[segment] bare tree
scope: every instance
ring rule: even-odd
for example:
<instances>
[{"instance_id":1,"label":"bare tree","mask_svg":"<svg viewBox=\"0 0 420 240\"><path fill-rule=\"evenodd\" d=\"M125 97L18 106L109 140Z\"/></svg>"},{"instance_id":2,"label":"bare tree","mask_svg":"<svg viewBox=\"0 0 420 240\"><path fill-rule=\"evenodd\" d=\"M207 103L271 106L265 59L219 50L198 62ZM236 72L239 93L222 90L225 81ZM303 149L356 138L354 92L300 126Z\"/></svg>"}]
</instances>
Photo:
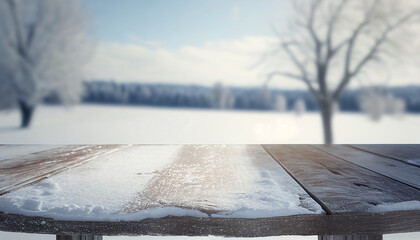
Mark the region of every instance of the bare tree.
<instances>
[{"instance_id":1,"label":"bare tree","mask_svg":"<svg viewBox=\"0 0 420 240\"><path fill-rule=\"evenodd\" d=\"M15 0L0 0L0 109L19 107L22 116L21 127L28 127L35 107L39 103L47 96L52 96L62 103L70 103L78 101L82 92L82 71L88 57L90 50L86 34L87 29L86 18L79 1L56 0L52 1L44 0L23 1Z\"/></svg>"},{"instance_id":2,"label":"bare tree","mask_svg":"<svg viewBox=\"0 0 420 240\"><path fill-rule=\"evenodd\" d=\"M295 68L284 71L274 71L267 75L267 82L276 76L286 77L303 82L307 87L315 99L321 113L324 135L324 143L333 143L332 122L333 107L351 81L368 70L373 68L373 64L383 64L387 57L395 58L393 50L408 43L405 37L410 30L409 25L418 19L419 9L407 8L408 1L378 0L306 0L304 1L293 1L295 13L294 17L292 35L285 38L281 37L280 47L272 53L277 53L281 52L286 55Z\"/></svg>"}]
</instances>

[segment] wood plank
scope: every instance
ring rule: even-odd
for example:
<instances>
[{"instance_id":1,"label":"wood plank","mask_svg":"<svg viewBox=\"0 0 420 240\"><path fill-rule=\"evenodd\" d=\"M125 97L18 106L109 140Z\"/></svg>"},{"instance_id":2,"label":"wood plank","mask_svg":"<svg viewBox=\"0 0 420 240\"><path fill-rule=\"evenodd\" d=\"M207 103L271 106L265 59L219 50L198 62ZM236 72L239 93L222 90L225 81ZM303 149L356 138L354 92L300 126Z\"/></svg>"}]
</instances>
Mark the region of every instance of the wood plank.
<instances>
[{"instance_id":1,"label":"wood plank","mask_svg":"<svg viewBox=\"0 0 420 240\"><path fill-rule=\"evenodd\" d=\"M364 150L378 155L387 157L392 158L396 160L402 161L415 166L420 167L420 144L364 144L360 145L356 144L357 145L350 145L356 148Z\"/></svg>"},{"instance_id":2,"label":"wood plank","mask_svg":"<svg viewBox=\"0 0 420 240\"><path fill-rule=\"evenodd\" d=\"M169 217L154 219L147 219L140 221L124 221L112 222L103 221L99 222L87 221L57 221L49 218L33 217L11 214L0 213L0 231L23 232L28 233L70 235L83 233L87 234L108 236L113 235L172 235L205 236L211 235L233 237L255 237L289 235L349 235L353 234L368 235L389 234L393 233L414 232L420 231L420 210L415 211L394 212L366 214L308 215L299 215L282 217L249 219L239 218L219 218Z\"/></svg>"},{"instance_id":3,"label":"wood plank","mask_svg":"<svg viewBox=\"0 0 420 240\"><path fill-rule=\"evenodd\" d=\"M388 204L416 200L420 200L420 190L414 188L398 182L387 177L357 166L321 151L309 145L264 145L264 147L288 172L294 176L309 193L329 210L329 213L357 213L369 211L373 207L380 204Z\"/></svg>"},{"instance_id":4,"label":"wood plank","mask_svg":"<svg viewBox=\"0 0 420 240\"><path fill-rule=\"evenodd\" d=\"M0 162L0 196L17 189L34 183L68 169L87 162L97 157L117 150L126 146L118 145L70 145L29 154L22 156L5 159Z\"/></svg>"},{"instance_id":5,"label":"wood plank","mask_svg":"<svg viewBox=\"0 0 420 240\"><path fill-rule=\"evenodd\" d=\"M6 145L0 145L0 161L5 160L10 158L14 158L25 155L38 152L49 150L63 146L61 145L21 145L10 144Z\"/></svg>"},{"instance_id":6,"label":"wood plank","mask_svg":"<svg viewBox=\"0 0 420 240\"><path fill-rule=\"evenodd\" d=\"M229 214L234 213L238 207L264 211L277 211L281 210L293 212L294 210L287 205L293 206L294 202L314 213L321 210L319 206L282 168L260 145L248 145L244 146L234 145L184 145L172 162L154 176L140 193L125 206L124 211L129 212L135 212L153 208L174 206L182 208L198 210L210 214L218 213ZM282 197L274 194L277 193L284 193ZM289 196L295 199L289 199L284 196ZM267 206L259 209L258 206ZM275 191L280 189L285 192ZM278 188L274 190L270 188Z\"/></svg>"},{"instance_id":7,"label":"wood plank","mask_svg":"<svg viewBox=\"0 0 420 240\"><path fill-rule=\"evenodd\" d=\"M318 240L383 240L383 236L381 235L361 235L355 234L357 235L352 234L354 235L320 235L318 238Z\"/></svg>"},{"instance_id":8,"label":"wood plank","mask_svg":"<svg viewBox=\"0 0 420 240\"><path fill-rule=\"evenodd\" d=\"M420 168L398 161L367 152L356 149L348 146L340 145L312 145L315 147L331 154L345 160L366 168L373 171L394 179L414 187L420 190Z\"/></svg>"}]
</instances>

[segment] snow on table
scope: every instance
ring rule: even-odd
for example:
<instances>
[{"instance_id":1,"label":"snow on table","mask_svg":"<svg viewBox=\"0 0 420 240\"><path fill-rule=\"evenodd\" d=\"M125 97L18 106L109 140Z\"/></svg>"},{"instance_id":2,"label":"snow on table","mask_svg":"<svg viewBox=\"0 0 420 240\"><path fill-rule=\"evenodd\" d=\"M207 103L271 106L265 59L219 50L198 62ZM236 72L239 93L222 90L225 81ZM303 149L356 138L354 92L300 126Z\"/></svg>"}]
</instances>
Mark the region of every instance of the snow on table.
<instances>
[{"instance_id":1,"label":"snow on table","mask_svg":"<svg viewBox=\"0 0 420 240\"><path fill-rule=\"evenodd\" d=\"M420 174L417 166L377 151L386 145L367 152L351 145L84 145L74 146L70 145L6 159L0 162L0 177L11 183L25 181L27 176L36 176L26 185L17 184L9 192L0 192L0 230L67 235L71 234L116 235L175 235L268 236L289 234L306 235L351 235L358 233L377 236L381 234L420 231L420 189L418 185ZM405 157L406 160L417 159L420 154L420 145L400 146L395 144L393 152Z\"/></svg>"},{"instance_id":2,"label":"snow on table","mask_svg":"<svg viewBox=\"0 0 420 240\"><path fill-rule=\"evenodd\" d=\"M41 180L50 176L87 162L94 159L99 156L106 154L125 147L121 145L71 145L59 147L54 146L47 147L28 145L16 146L12 145L8 151L8 145L1 146L4 151L0 151L0 158L4 158L0 163L0 196L6 193ZM17 153L20 149L22 153L28 153L23 155Z\"/></svg>"},{"instance_id":3,"label":"snow on table","mask_svg":"<svg viewBox=\"0 0 420 240\"><path fill-rule=\"evenodd\" d=\"M59 220L102 221L137 220L148 218L158 218L168 216L217 217L230 218L261 218L290 215L323 213L322 209L270 156L260 145L196 145L170 146L158 145L150 146L134 145L97 158L94 160L56 175L40 182L4 195L0 197L0 211L4 212L53 218Z\"/></svg>"},{"instance_id":4,"label":"snow on table","mask_svg":"<svg viewBox=\"0 0 420 240\"><path fill-rule=\"evenodd\" d=\"M59 147L63 145L0 145L0 161L5 160L11 158L27 155L28 154L35 153L52 149Z\"/></svg>"}]
</instances>

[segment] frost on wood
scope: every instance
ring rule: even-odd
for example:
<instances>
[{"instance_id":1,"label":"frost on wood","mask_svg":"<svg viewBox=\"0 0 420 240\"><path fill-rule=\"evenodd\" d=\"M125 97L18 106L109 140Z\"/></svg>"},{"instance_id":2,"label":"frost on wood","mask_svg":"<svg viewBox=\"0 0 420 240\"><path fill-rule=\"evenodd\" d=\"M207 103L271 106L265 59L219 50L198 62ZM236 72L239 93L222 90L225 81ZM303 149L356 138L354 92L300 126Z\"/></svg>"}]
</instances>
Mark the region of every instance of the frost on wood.
<instances>
[{"instance_id":1,"label":"frost on wood","mask_svg":"<svg viewBox=\"0 0 420 240\"><path fill-rule=\"evenodd\" d=\"M211 145L155 146L142 146L138 145L125 148L69 170L65 171L36 184L11 192L0 197L0 211L35 216L49 217L61 220L82 220L95 221L138 220L171 216L213 217L232 218L259 218L303 214L315 214L323 212L321 208L260 146Z\"/></svg>"},{"instance_id":2,"label":"frost on wood","mask_svg":"<svg viewBox=\"0 0 420 240\"><path fill-rule=\"evenodd\" d=\"M6 0L0 2L0 109L15 107L23 103L31 108L48 96L62 103L70 103L78 101L82 92L82 77L83 67L89 55L90 45L85 35L87 30L86 17L81 9L79 1L56 0L52 1L45 0L29 1Z\"/></svg>"}]
</instances>

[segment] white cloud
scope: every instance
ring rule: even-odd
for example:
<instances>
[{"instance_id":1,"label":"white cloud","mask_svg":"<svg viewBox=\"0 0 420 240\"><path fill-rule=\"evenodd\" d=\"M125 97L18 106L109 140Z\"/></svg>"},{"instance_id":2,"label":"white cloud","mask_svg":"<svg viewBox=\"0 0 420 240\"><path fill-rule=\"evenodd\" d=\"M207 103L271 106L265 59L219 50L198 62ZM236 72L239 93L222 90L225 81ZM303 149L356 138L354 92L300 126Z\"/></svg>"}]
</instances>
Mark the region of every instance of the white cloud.
<instances>
[{"instance_id":1,"label":"white cloud","mask_svg":"<svg viewBox=\"0 0 420 240\"><path fill-rule=\"evenodd\" d=\"M276 37L262 36L258 37L247 37L240 39L227 41L207 42L202 47L190 46L185 46L174 49L164 48L159 46L150 48L148 44L144 42L127 43L99 42L94 57L87 67L87 79L114 79L118 81L136 81L158 83L165 82L169 83L192 84L212 85L217 81L223 81L226 85L247 86L255 86L263 84L267 73L274 70L282 70L293 71L295 67L285 58L277 57L272 61L267 61L263 64L255 68L249 68L260 60L264 53L268 52L278 41ZM391 74L392 80L387 83L391 85L420 84L418 67L407 66L401 67L393 67ZM295 80L276 78L272 84L277 87L284 88L306 88L303 84ZM359 86L355 80L353 86Z\"/></svg>"},{"instance_id":2,"label":"white cloud","mask_svg":"<svg viewBox=\"0 0 420 240\"><path fill-rule=\"evenodd\" d=\"M179 83L194 83L198 84L211 85L217 80L221 80L230 85L259 85L263 83L264 79L264 72L260 69L250 69L261 57L277 39L273 37L247 37L242 39L231 41L207 42L203 47L185 46L174 49L160 48L151 49L140 43L127 43L127 44L107 42L100 42L97 47L96 52L90 64L87 66L88 78L95 79L114 79L120 81L170 82Z\"/></svg>"}]
</instances>

